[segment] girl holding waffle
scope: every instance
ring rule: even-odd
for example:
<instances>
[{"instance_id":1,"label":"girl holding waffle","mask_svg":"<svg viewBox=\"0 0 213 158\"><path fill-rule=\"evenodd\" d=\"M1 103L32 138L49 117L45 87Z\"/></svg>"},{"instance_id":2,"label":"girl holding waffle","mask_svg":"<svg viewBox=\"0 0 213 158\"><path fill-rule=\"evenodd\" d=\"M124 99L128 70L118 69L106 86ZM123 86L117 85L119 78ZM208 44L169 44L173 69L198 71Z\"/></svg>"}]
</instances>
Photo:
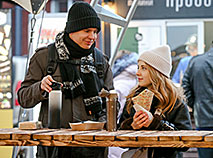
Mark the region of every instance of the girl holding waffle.
<instances>
[{"instance_id":1,"label":"girl holding waffle","mask_svg":"<svg viewBox=\"0 0 213 158\"><path fill-rule=\"evenodd\" d=\"M176 87L170 79L170 73L172 68L172 64L170 47L167 45L161 46L151 50L143 52L140 56L138 60L138 69L137 74L138 82L137 86L133 89L127 97L127 100L122 114L120 119L119 126L120 129L131 130L129 129L136 130L188 130L192 129L189 111L184 99L182 92L180 88ZM131 150L123 154L123 157L127 156L131 157L139 151L144 154L145 153L140 151L146 151L146 157L151 158L175 158L179 151L186 151L186 148L148 148L148 150L142 149L133 149L136 151L131 152L131 156L129 155Z\"/></svg>"}]
</instances>

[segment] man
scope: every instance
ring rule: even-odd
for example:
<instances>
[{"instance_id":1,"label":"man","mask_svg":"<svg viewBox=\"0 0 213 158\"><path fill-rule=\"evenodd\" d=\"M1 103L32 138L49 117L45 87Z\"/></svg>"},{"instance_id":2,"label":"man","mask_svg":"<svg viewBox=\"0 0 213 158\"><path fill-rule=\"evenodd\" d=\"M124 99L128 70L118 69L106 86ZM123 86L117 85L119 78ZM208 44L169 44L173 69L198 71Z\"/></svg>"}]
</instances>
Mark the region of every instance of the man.
<instances>
[{"instance_id":1,"label":"man","mask_svg":"<svg viewBox=\"0 0 213 158\"><path fill-rule=\"evenodd\" d=\"M51 86L53 82L59 82L63 84L62 109L61 128L69 128L69 122L76 122L90 120L104 121L106 118L106 111L102 105L102 101L98 94L102 88L109 90L113 89L113 81L111 69L105 57L101 66L103 66L103 76L99 75L98 69L95 65L95 53L98 53L95 47L95 42L97 38L97 35L101 28L101 22L95 11L88 3L82 2L77 2L72 5L69 11L65 30L57 35L53 47L51 47L56 52L57 58L57 66L56 70L52 75L48 75L47 71L48 57L48 48L39 48L31 59L28 72L18 92L18 97L20 105L24 108L32 108L40 102L42 103L39 118L44 127L48 127L48 96L45 94L52 91ZM89 158L104 157L104 152L105 148L71 147L38 147L37 157L63 157L82 158L80 157Z\"/></svg>"},{"instance_id":2,"label":"man","mask_svg":"<svg viewBox=\"0 0 213 158\"><path fill-rule=\"evenodd\" d=\"M190 55L191 56L187 56L181 59L174 74L172 78L172 81L175 83L180 83L180 84L182 83L182 79L188 65L188 64L192 57L197 55L198 54L197 41L197 37L196 35L192 35L189 39L187 43L186 44L186 50Z\"/></svg>"},{"instance_id":3,"label":"man","mask_svg":"<svg viewBox=\"0 0 213 158\"><path fill-rule=\"evenodd\" d=\"M182 85L184 89L184 92L186 96L188 101L188 105L192 108L194 113L195 125L197 130L213 130L213 77L212 79L213 73L213 49L212 47L209 51L201 55L192 58L185 73L182 81ZM212 158L213 156L213 149L204 149L200 148L199 150L198 148L199 157L202 158Z\"/></svg>"}]
</instances>

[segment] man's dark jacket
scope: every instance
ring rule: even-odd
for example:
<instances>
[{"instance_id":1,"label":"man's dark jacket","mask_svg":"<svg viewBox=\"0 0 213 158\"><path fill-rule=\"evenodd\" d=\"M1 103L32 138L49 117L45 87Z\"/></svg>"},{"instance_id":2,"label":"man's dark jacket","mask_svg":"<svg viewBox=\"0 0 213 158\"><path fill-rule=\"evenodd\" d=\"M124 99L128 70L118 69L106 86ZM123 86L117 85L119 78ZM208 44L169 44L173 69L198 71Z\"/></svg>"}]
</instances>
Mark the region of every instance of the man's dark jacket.
<instances>
[{"instance_id":1,"label":"man's dark jacket","mask_svg":"<svg viewBox=\"0 0 213 158\"><path fill-rule=\"evenodd\" d=\"M212 47L209 51L201 55L192 58L185 73L182 81L182 85L184 89L186 97L187 97L188 101L188 105L193 108L195 121L195 124L197 128L206 127L213 127L213 49Z\"/></svg>"},{"instance_id":2,"label":"man's dark jacket","mask_svg":"<svg viewBox=\"0 0 213 158\"><path fill-rule=\"evenodd\" d=\"M47 69L46 71L48 60L48 51L47 47L37 50L30 60L29 69L26 76L24 81L22 83L21 87L18 92L18 97L20 105L24 108L34 108L37 104L41 102L41 108L40 110L39 119L42 123L43 127L47 127L48 121L48 98L43 95L40 87L41 81L47 74ZM50 148L45 147L41 148L42 147L38 146L37 158L47 158L52 156L50 155L61 155L58 157L71 157L68 155L72 155L72 158L79 158L83 157L92 158L94 157L101 158L105 148L79 147L75 147L71 148L67 147L58 147L57 150L53 147L48 147ZM62 107L61 128L69 128L69 122L77 122L82 121L91 120L92 118L86 114L85 106L83 102L82 96L72 99L66 99L64 95L62 97ZM111 69L106 59L104 57L104 87L109 90L113 89L113 82ZM62 79L59 67L58 65L56 70L52 76L55 81L62 82ZM99 121L103 121L106 120L106 114L99 118ZM102 111L106 113L106 110Z\"/></svg>"}]
</instances>

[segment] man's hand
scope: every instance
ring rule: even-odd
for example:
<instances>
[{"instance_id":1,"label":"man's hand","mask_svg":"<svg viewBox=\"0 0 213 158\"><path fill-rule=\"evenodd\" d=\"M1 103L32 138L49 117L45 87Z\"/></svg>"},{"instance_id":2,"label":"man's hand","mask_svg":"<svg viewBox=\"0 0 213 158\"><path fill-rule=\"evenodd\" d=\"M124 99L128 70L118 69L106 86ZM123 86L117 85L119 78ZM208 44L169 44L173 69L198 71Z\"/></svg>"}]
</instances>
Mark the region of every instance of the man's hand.
<instances>
[{"instance_id":1,"label":"man's hand","mask_svg":"<svg viewBox=\"0 0 213 158\"><path fill-rule=\"evenodd\" d=\"M48 92L51 92L52 90L52 88L50 87L52 84L52 82L55 82L51 76L49 75L48 75L44 77L41 82L41 90Z\"/></svg>"}]
</instances>

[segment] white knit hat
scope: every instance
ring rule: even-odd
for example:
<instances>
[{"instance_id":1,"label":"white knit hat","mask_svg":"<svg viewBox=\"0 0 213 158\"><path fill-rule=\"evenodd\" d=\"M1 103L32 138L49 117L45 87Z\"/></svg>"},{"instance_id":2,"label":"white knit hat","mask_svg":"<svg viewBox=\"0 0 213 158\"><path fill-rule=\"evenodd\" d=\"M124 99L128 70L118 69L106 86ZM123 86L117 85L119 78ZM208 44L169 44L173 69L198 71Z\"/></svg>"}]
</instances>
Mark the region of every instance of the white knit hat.
<instances>
[{"instance_id":1,"label":"white knit hat","mask_svg":"<svg viewBox=\"0 0 213 158\"><path fill-rule=\"evenodd\" d=\"M141 60L145 62L169 78L172 67L171 51L169 46L168 45L164 45L151 50L146 51L141 54L138 60Z\"/></svg>"}]
</instances>

